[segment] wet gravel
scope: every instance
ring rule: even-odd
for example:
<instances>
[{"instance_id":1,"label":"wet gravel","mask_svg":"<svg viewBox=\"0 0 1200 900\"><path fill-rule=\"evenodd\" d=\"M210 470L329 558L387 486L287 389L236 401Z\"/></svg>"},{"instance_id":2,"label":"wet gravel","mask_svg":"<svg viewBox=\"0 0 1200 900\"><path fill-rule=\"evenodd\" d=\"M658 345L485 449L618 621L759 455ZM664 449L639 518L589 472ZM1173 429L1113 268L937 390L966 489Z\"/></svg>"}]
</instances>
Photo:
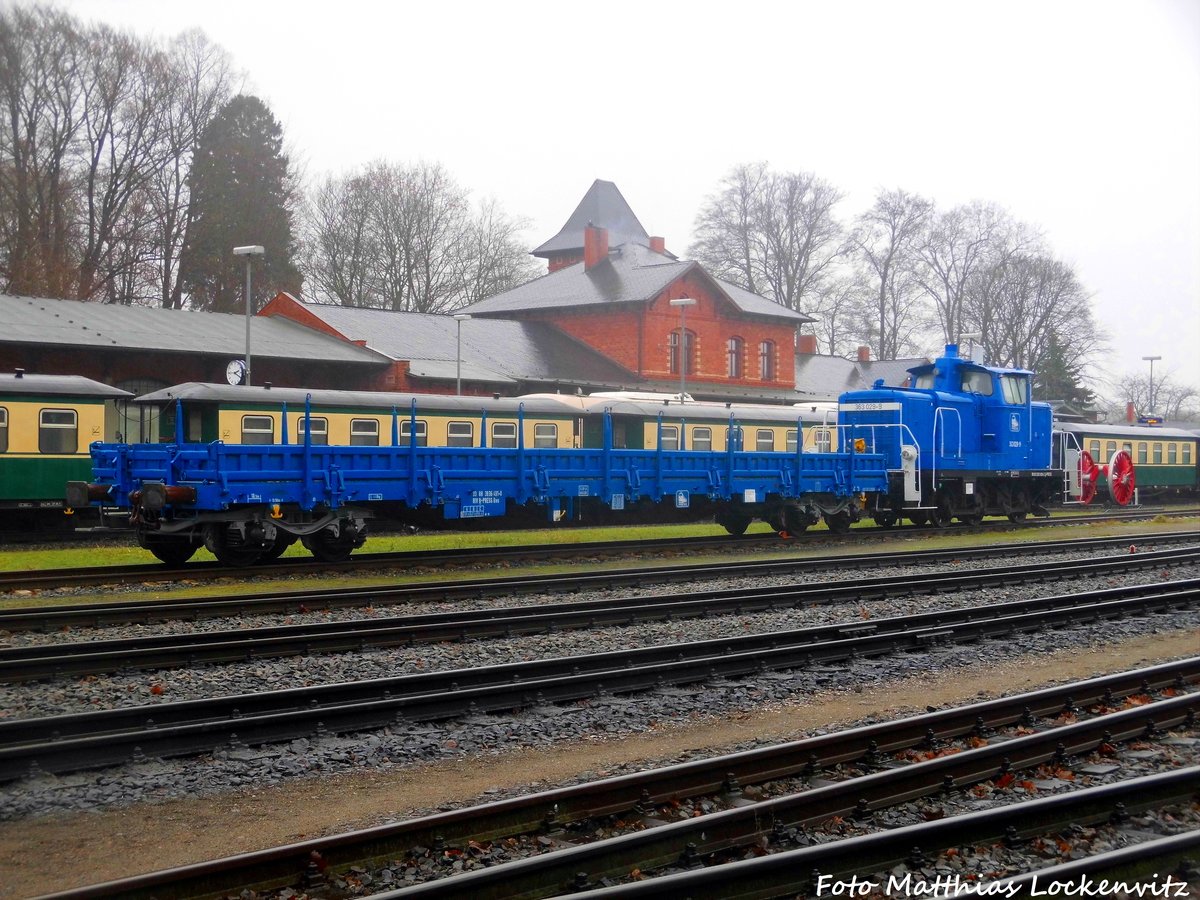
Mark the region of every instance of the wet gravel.
<instances>
[{"instance_id":1,"label":"wet gravel","mask_svg":"<svg viewBox=\"0 0 1200 900\"><path fill-rule=\"evenodd\" d=\"M520 746L543 748L570 741L599 740L646 731L657 725L721 718L811 696L817 691L856 691L919 674L972 668L983 654L991 662L1117 642L1142 635L1200 627L1200 610L1096 625L1024 636L1018 645L1003 641L939 648L839 666L760 675L751 680L718 681L630 696L603 697L571 704L441 723L413 723L355 735L314 737L262 748L233 747L193 759L154 760L58 777L43 775L0 786L0 820L52 812L110 808L148 800L215 794L235 788L366 768L383 770L443 759L503 753ZM1128 575L986 591L813 607L778 613L732 616L459 644L444 644L153 672L132 672L0 687L0 710L11 716L47 715L502 663L852 621L1132 584L1198 576L1197 567L1180 567ZM106 638L131 629L102 629ZM598 596L630 596L636 592L623 590ZM739 579L727 579L720 587L736 587ZM539 598L523 597L520 602L536 604ZM776 581L754 579L755 587ZM492 604L513 605L511 597Z\"/></svg>"}]
</instances>

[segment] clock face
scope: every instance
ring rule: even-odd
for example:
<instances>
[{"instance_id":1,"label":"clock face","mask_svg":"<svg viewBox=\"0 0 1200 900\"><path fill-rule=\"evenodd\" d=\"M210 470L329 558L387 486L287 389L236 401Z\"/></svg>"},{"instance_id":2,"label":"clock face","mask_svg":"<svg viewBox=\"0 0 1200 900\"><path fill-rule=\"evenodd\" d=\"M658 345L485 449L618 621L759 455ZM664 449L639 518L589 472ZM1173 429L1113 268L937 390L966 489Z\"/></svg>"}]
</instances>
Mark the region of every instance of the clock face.
<instances>
[{"instance_id":1,"label":"clock face","mask_svg":"<svg viewBox=\"0 0 1200 900\"><path fill-rule=\"evenodd\" d=\"M226 377L229 384L234 385L239 385L244 383L246 372L246 366L243 360L237 359L229 362L226 369Z\"/></svg>"}]
</instances>

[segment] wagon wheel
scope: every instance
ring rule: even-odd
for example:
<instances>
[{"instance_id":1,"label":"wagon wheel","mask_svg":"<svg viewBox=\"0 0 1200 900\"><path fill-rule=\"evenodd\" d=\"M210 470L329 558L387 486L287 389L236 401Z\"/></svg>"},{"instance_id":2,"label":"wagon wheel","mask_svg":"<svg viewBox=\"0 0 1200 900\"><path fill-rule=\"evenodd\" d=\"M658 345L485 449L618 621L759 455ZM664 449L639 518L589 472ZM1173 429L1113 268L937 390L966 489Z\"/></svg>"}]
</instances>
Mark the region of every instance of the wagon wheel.
<instances>
[{"instance_id":1,"label":"wagon wheel","mask_svg":"<svg viewBox=\"0 0 1200 900\"><path fill-rule=\"evenodd\" d=\"M303 543L316 559L322 562L343 562L349 558L354 549L363 545L364 537L350 528L343 528L340 534L335 535L327 529L314 533L303 538Z\"/></svg>"},{"instance_id":2,"label":"wagon wheel","mask_svg":"<svg viewBox=\"0 0 1200 900\"><path fill-rule=\"evenodd\" d=\"M876 525L881 528L888 529L895 527L899 518L895 513L889 512L882 512L875 515L873 518Z\"/></svg>"},{"instance_id":3,"label":"wagon wheel","mask_svg":"<svg viewBox=\"0 0 1200 900\"><path fill-rule=\"evenodd\" d=\"M297 540L296 536L277 528L275 540L267 549L262 552L259 561L264 562L275 560L281 556L286 550L292 544Z\"/></svg>"},{"instance_id":4,"label":"wagon wheel","mask_svg":"<svg viewBox=\"0 0 1200 900\"><path fill-rule=\"evenodd\" d=\"M836 534L847 534L850 530L852 524L850 514L845 511L834 513L825 513L823 517L829 531Z\"/></svg>"},{"instance_id":5,"label":"wagon wheel","mask_svg":"<svg viewBox=\"0 0 1200 900\"><path fill-rule=\"evenodd\" d=\"M206 526L205 537L205 546L222 564L233 567L244 567L254 564L262 554L261 548L247 548L243 546L231 544L230 539L231 530L222 524Z\"/></svg>"},{"instance_id":6,"label":"wagon wheel","mask_svg":"<svg viewBox=\"0 0 1200 900\"><path fill-rule=\"evenodd\" d=\"M139 535L139 543L161 561L170 566L180 566L191 558L199 547L188 538L164 538Z\"/></svg>"},{"instance_id":7,"label":"wagon wheel","mask_svg":"<svg viewBox=\"0 0 1200 900\"><path fill-rule=\"evenodd\" d=\"M1026 519L1028 514L1024 511L1016 511L1008 514L1007 515L1008 520L1012 523L1017 524L1023 523Z\"/></svg>"},{"instance_id":8,"label":"wagon wheel","mask_svg":"<svg viewBox=\"0 0 1200 900\"><path fill-rule=\"evenodd\" d=\"M1080 453L1079 468L1081 491L1079 502L1085 505L1090 504L1097 494L1097 486L1100 470L1095 461L1088 451L1084 450Z\"/></svg>"},{"instance_id":9,"label":"wagon wheel","mask_svg":"<svg viewBox=\"0 0 1200 900\"><path fill-rule=\"evenodd\" d=\"M732 513L724 513L715 517L715 523L721 526L732 536L740 536L744 535L752 520L747 516L743 516Z\"/></svg>"},{"instance_id":10,"label":"wagon wheel","mask_svg":"<svg viewBox=\"0 0 1200 900\"><path fill-rule=\"evenodd\" d=\"M1128 505L1133 501L1136 485L1135 470L1130 454L1124 450L1115 452L1109 461L1108 472L1109 489L1113 500L1120 506Z\"/></svg>"},{"instance_id":11,"label":"wagon wheel","mask_svg":"<svg viewBox=\"0 0 1200 900\"><path fill-rule=\"evenodd\" d=\"M913 525L920 527L926 526L929 522L929 517L925 511L913 511L907 514Z\"/></svg>"}]
</instances>

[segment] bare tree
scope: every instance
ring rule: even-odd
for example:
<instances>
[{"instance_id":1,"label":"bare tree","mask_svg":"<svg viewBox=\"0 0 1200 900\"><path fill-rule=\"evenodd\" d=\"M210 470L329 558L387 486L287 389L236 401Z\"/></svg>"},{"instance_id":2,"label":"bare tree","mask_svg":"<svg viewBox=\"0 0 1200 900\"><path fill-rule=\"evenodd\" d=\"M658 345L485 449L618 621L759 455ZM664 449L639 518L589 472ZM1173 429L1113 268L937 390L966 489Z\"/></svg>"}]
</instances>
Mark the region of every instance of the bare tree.
<instances>
[{"instance_id":1,"label":"bare tree","mask_svg":"<svg viewBox=\"0 0 1200 900\"><path fill-rule=\"evenodd\" d=\"M915 274L924 229L933 211L930 201L902 190L880 191L873 206L858 217L849 238L849 244L872 286L872 317L864 331L875 344L879 359L895 359L914 352L921 343L917 336L925 324L925 316L919 301L920 283Z\"/></svg>"},{"instance_id":2,"label":"bare tree","mask_svg":"<svg viewBox=\"0 0 1200 900\"><path fill-rule=\"evenodd\" d=\"M533 266L518 236L526 223L506 215L494 200L485 201L473 212L468 192L459 186L440 165L422 164L407 166L378 161L358 174L327 178L309 197L305 226L305 271L315 297L348 305L420 312L445 312L509 288L533 276Z\"/></svg>"},{"instance_id":3,"label":"bare tree","mask_svg":"<svg viewBox=\"0 0 1200 900\"><path fill-rule=\"evenodd\" d=\"M772 173L764 162L736 167L722 182L722 189L708 199L697 218L697 239L688 252L713 273L791 309L802 310L815 304L832 265L842 253L842 228L833 211L844 194L811 172Z\"/></svg>"},{"instance_id":4,"label":"bare tree","mask_svg":"<svg viewBox=\"0 0 1200 900\"><path fill-rule=\"evenodd\" d=\"M1125 402L1131 402L1139 415L1157 414L1169 421L1200 421L1200 390L1190 386L1179 384L1167 372L1155 377L1152 386L1149 375L1127 375L1117 381L1114 390L1120 406L1111 409L1110 417L1119 421L1125 415Z\"/></svg>"},{"instance_id":5,"label":"bare tree","mask_svg":"<svg viewBox=\"0 0 1200 900\"><path fill-rule=\"evenodd\" d=\"M918 249L920 264L915 269L918 282L926 296L933 301L945 343L958 343L964 330L969 286L975 274L993 258L997 239L1004 229L1007 214L995 205L976 202L940 213L935 212L930 216L924 237Z\"/></svg>"}]
</instances>

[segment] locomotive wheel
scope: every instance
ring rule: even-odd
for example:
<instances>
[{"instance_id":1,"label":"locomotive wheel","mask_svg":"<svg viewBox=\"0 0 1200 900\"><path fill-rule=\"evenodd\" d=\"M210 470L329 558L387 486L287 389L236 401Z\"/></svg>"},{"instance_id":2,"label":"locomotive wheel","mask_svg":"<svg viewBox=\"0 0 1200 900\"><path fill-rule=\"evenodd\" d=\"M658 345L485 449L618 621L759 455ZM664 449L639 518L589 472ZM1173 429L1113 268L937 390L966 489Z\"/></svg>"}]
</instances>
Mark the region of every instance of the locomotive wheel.
<instances>
[{"instance_id":1,"label":"locomotive wheel","mask_svg":"<svg viewBox=\"0 0 1200 900\"><path fill-rule=\"evenodd\" d=\"M974 527L982 524L983 516L981 513L969 513L958 516L959 521L968 526Z\"/></svg>"},{"instance_id":2,"label":"locomotive wheel","mask_svg":"<svg viewBox=\"0 0 1200 900\"><path fill-rule=\"evenodd\" d=\"M943 528L947 527L952 523L953 519L948 502L943 498L937 498L935 507L930 514L930 520L931 524L938 528Z\"/></svg>"},{"instance_id":3,"label":"locomotive wheel","mask_svg":"<svg viewBox=\"0 0 1200 900\"><path fill-rule=\"evenodd\" d=\"M1124 506L1129 504L1134 498L1136 484L1134 467L1131 456L1127 451L1122 450L1117 452L1111 457L1108 468L1108 477L1110 493L1114 501L1119 505Z\"/></svg>"},{"instance_id":4,"label":"locomotive wheel","mask_svg":"<svg viewBox=\"0 0 1200 900\"><path fill-rule=\"evenodd\" d=\"M259 559L263 552L261 548L250 548L232 545L229 540L230 533L229 529L222 525L211 525L206 528L205 537L205 545L222 564L233 567L243 567L252 565Z\"/></svg>"},{"instance_id":5,"label":"locomotive wheel","mask_svg":"<svg viewBox=\"0 0 1200 900\"><path fill-rule=\"evenodd\" d=\"M823 517L829 531L836 534L846 534L850 531L852 522L848 512L844 511L832 514L826 513Z\"/></svg>"},{"instance_id":6,"label":"locomotive wheel","mask_svg":"<svg viewBox=\"0 0 1200 900\"><path fill-rule=\"evenodd\" d=\"M1100 468L1087 450L1081 452L1079 462L1081 493L1079 502L1084 505L1090 504L1096 495Z\"/></svg>"}]
</instances>

